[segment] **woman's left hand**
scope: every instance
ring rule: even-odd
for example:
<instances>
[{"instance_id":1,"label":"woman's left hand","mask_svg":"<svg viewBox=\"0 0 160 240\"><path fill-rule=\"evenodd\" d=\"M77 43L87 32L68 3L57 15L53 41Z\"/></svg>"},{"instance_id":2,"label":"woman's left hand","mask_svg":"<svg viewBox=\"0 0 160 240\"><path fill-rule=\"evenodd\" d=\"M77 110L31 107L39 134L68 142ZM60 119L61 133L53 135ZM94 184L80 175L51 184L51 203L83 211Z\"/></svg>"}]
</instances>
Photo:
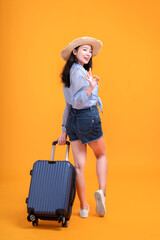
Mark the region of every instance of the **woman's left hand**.
<instances>
[{"instance_id":1,"label":"woman's left hand","mask_svg":"<svg viewBox=\"0 0 160 240\"><path fill-rule=\"evenodd\" d=\"M57 140L59 145L63 145L66 144L67 134L66 132L62 132L60 136L59 136Z\"/></svg>"},{"instance_id":2,"label":"woman's left hand","mask_svg":"<svg viewBox=\"0 0 160 240\"><path fill-rule=\"evenodd\" d=\"M89 86L87 90L87 92L88 98L90 96L92 92L96 85L99 85L99 77L95 75L92 76L91 69L90 67L89 72L86 71L87 77L85 77L88 82L89 82Z\"/></svg>"},{"instance_id":3,"label":"woman's left hand","mask_svg":"<svg viewBox=\"0 0 160 240\"><path fill-rule=\"evenodd\" d=\"M99 77L95 75L92 76L91 68L90 68L88 73L86 70L87 77L85 77L86 79L89 83L91 88L94 89L96 85L99 85Z\"/></svg>"}]
</instances>

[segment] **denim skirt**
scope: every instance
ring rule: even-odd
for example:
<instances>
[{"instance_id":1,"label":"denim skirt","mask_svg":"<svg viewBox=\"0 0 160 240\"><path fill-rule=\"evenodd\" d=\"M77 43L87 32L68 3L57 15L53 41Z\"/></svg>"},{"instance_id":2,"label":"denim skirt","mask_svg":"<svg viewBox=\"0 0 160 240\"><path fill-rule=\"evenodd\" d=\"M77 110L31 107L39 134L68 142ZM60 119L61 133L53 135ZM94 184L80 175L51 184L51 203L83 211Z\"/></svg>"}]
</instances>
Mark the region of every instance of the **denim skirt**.
<instances>
[{"instance_id":1,"label":"denim skirt","mask_svg":"<svg viewBox=\"0 0 160 240\"><path fill-rule=\"evenodd\" d=\"M67 121L66 127L67 135L69 136L69 140L72 141L81 140L82 143L85 144L96 140L103 136L102 128L101 124L101 120L99 115L99 111L96 105L95 105L88 108L82 109L77 109L71 108Z\"/></svg>"}]
</instances>

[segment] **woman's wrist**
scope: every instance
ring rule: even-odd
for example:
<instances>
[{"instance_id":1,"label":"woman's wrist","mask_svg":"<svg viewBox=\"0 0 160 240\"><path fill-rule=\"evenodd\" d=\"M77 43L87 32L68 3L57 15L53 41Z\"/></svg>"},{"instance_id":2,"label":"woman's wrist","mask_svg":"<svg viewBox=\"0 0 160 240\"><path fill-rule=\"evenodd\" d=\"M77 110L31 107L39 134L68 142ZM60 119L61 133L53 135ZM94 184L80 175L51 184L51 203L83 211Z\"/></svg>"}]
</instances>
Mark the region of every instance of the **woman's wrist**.
<instances>
[{"instance_id":1,"label":"woman's wrist","mask_svg":"<svg viewBox=\"0 0 160 240\"><path fill-rule=\"evenodd\" d=\"M87 92L88 98L90 96L94 88L93 89L90 85L87 90Z\"/></svg>"}]
</instances>

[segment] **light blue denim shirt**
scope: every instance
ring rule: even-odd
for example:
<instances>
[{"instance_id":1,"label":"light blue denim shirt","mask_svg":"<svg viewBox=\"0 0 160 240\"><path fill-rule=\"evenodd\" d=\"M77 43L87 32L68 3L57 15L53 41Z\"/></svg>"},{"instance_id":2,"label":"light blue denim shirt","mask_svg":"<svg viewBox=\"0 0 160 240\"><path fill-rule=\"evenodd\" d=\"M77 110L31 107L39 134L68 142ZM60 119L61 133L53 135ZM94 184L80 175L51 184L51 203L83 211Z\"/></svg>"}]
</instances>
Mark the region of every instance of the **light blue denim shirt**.
<instances>
[{"instance_id":1,"label":"light blue denim shirt","mask_svg":"<svg viewBox=\"0 0 160 240\"><path fill-rule=\"evenodd\" d=\"M67 120L71 107L77 109L81 109L90 107L94 105L98 102L100 108L103 113L102 104L102 103L99 97L98 96L98 85L94 88L90 96L88 98L87 92L88 86L89 88L89 82L84 78L87 77L86 71L82 65L75 63L74 63L71 68L70 71L70 87L68 88L63 85L63 91L66 103L66 104L63 115L62 126L62 132L65 132L66 130L66 124Z\"/></svg>"}]
</instances>

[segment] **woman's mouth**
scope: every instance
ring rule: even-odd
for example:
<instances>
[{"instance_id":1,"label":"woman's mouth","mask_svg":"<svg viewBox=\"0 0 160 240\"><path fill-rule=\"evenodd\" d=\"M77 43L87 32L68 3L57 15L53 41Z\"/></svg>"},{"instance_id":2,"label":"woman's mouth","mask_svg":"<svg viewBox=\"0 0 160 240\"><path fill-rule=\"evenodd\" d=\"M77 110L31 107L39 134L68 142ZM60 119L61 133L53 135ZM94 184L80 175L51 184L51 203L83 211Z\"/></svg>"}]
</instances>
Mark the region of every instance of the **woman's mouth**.
<instances>
[{"instance_id":1,"label":"woman's mouth","mask_svg":"<svg viewBox=\"0 0 160 240\"><path fill-rule=\"evenodd\" d=\"M89 61L89 58L84 57L85 60L88 61Z\"/></svg>"}]
</instances>

